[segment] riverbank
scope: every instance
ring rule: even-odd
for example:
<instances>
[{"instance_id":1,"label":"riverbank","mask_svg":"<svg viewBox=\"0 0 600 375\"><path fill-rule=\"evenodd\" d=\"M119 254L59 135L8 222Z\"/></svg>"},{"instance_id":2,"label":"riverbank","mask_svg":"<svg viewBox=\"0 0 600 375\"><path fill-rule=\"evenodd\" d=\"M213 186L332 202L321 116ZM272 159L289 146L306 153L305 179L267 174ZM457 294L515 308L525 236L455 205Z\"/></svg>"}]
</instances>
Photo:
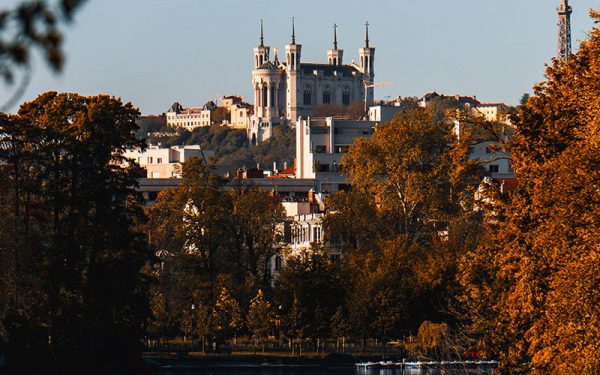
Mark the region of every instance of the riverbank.
<instances>
[{"instance_id":1,"label":"riverbank","mask_svg":"<svg viewBox=\"0 0 600 375\"><path fill-rule=\"evenodd\" d=\"M144 356L144 363L147 368L169 368L173 369L180 368L184 369L197 368L267 368L271 367L308 368L314 367L327 368L353 368L355 363L366 361L377 361L382 360L383 356L356 356L348 354L336 353L325 354L307 353L300 356L277 352L267 353L239 353L225 354L179 353L175 352L167 353L158 353L146 352Z\"/></svg>"}]
</instances>

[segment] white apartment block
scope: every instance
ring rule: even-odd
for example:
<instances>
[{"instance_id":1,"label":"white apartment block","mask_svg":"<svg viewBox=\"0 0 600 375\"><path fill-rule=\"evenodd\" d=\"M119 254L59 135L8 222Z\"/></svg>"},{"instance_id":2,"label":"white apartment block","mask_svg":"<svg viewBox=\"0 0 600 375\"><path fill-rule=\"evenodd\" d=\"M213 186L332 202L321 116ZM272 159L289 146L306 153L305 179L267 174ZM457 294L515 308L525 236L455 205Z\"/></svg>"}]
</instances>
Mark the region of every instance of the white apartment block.
<instances>
[{"instance_id":1,"label":"white apartment block","mask_svg":"<svg viewBox=\"0 0 600 375\"><path fill-rule=\"evenodd\" d=\"M505 103L483 103L474 107L473 110L476 115L482 115L487 121L496 122L503 122L508 123L508 118L506 118L508 107Z\"/></svg>"},{"instance_id":2,"label":"white apartment block","mask_svg":"<svg viewBox=\"0 0 600 375\"><path fill-rule=\"evenodd\" d=\"M135 160L139 165L147 171L147 178L154 179L177 178L181 177L180 165L191 157L198 157L203 158L207 163L210 157L214 157L214 151L203 151L199 145L190 145L188 146L175 146L167 148L149 147L145 151L135 150L129 150L123 154L127 158Z\"/></svg>"},{"instance_id":3,"label":"white apartment block","mask_svg":"<svg viewBox=\"0 0 600 375\"><path fill-rule=\"evenodd\" d=\"M400 105L385 105L381 104L383 105L378 105L370 107L368 114L369 121L380 122L388 122L392 120L395 115L403 109Z\"/></svg>"},{"instance_id":4,"label":"white apartment block","mask_svg":"<svg viewBox=\"0 0 600 375\"><path fill-rule=\"evenodd\" d=\"M512 167L511 156L500 143L493 141L486 141L475 145L471 151L469 157L470 160L478 160L483 166L488 176L494 179L502 179L513 178L515 177L514 170Z\"/></svg>"},{"instance_id":5,"label":"white apartment block","mask_svg":"<svg viewBox=\"0 0 600 375\"><path fill-rule=\"evenodd\" d=\"M310 118L305 119L299 118L296 124L296 179L316 179L317 192L333 192L346 188L347 183L345 177L339 172L339 165L343 156L357 138L370 138L373 134L376 122L370 121L363 121L343 120L332 118Z\"/></svg>"}]
</instances>

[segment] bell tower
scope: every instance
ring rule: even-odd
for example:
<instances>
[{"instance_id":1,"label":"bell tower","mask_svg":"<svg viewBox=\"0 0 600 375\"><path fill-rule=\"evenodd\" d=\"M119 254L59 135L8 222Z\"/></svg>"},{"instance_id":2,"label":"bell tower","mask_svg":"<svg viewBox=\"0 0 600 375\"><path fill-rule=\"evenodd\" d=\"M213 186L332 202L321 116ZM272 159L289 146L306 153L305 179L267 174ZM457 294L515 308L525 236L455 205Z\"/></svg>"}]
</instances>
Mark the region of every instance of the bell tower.
<instances>
[{"instance_id":1,"label":"bell tower","mask_svg":"<svg viewBox=\"0 0 600 375\"><path fill-rule=\"evenodd\" d=\"M286 112L287 120L294 122L296 121L298 114L298 103L299 97L298 93L299 87L298 89L299 72L301 64L301 54L302 44L296 44L295 27L295 19L292 17L292 30L291 43L285 46L286 53L287 73L287 83L288 93L286 96Z\"/></svg>"},{"instance_id":2,"label":"bell tower","mask_svg":"<svg viewBox=\"0 0 600 375\"><path fill-rule=\"evenodd\" d=\"M570 18L572 11L572 7L568 4L568 0L561 0L561 3L557 10L559 18L558 27L559 27L558 44L557 58L564 61L568 61L569 56L571 53L571 31Z\"/></svg>"},{"instance_id":3,"label":"bell tower","mask_svg":"<svg viewBox=\"0 0 600 375\"><path fill-rule=\"evenodd\" d=\"M295 35L295 21L292 17L292 37L291 44L285 46L286 52L286 57L287 65L290 71L294 71L298 70L300 66L301 56L301 44L296 44Z\"/></svg>"},{"instance_id":4,"label":"bell tower","mask_svg":"<svg viewBox=\"0 0 600 375\"><path fill-rule=\"evenodd\" d=\"M333 26L334 31L333 48L333 49L328 50L327 55L328 59L328 63L331 65L335 65L335 66L344 64L343 63L343 49L338 49L337 36L337 26L335 23Z\"/></svg>"},{"instance_id":5,"label":"bell tower","mask_svg":"<svg viewBox=\"0 0 600 375\"><path fill-rule=\"evenodd\" d=\"M364 79L365 90L364 95L365 109L371 106L374 101L374 87L373 85L375 77L374 70L374 66L375 48L370 46L369 41L369 23L366 21L365 28L365 46L359 49L359 59L360 57L359 67L365 76Z\"/></svg>"},{"instance_id":6,"label":"bell tower","mask_svg":"<svg viewBox=\"0 0 600 375\"><path fill-rule=\"evenodd\" d=\"M365 27L365 46L359 49L360 64L360 68L365 75L369 76L370 80L373 81L374 79L374 62L375 48L369 46L369 24L370 23L366 22Z\"/></svg>"},{"instance_id":7,"label":"bell tower","mask_svg":"<svg viewBox=\"0 0 600 375\"><path fill-rule=\"evenodd\" d=\"M254 68L257 68L265 62L269 61L270 47L264 45L263 21L261 18L260 35L260 45L254 48Z\"/></svg>"}]
</instances>

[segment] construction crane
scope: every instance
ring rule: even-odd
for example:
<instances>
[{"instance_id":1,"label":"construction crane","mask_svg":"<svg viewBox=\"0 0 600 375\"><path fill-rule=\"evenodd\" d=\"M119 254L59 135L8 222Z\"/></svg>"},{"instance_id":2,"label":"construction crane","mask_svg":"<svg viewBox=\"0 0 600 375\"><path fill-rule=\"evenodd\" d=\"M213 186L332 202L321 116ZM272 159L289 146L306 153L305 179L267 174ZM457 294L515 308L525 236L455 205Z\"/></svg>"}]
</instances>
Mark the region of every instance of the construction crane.
<instances>
[{"instance_id":1,"label":"construction crane","mask_svg":"<svg viewBox=\"0 0 600 375\"><path fill-rule=\"evenodd\" d=\"M368 88L381 87L379 86L394 85L398 83L394 82L389 82L371 83L365 80L365 87Z\"/></svg>"}]
</instances>

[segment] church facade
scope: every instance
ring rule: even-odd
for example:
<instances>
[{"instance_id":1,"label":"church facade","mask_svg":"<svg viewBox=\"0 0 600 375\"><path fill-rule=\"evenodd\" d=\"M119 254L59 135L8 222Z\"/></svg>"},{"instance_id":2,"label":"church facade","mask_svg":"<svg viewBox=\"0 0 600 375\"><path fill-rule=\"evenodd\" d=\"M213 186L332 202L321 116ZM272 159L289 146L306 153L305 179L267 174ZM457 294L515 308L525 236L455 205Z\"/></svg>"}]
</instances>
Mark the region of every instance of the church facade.
<instances>
[{"instance_id":1,"label":"church facade","mask_svg":"<svg viewBox=\"0 0 600 375\"><path fill-rule=\"evenodd\" d=\"M254 143L260 143L272 136L273 126L295 124L299 117L309 117L317 107L326 105L348 106L358 101L366 109L374 103L374 64L375 48L369 45L368 22L366 26L365 46L359 49L359 63L343 64L343 49L338 48L336 27L334 24L334 39L333 48L327 51L327 63L306 63L302 61L302 45L296 43L294 23L292 26L292 34L291 43L285 46L285 57L281 61L275 47L273 60L270 56L270 47L264 44L263 26L261 20L260 45L254 48L254 68L252 72L252 81L254 96L254 112L247 129L249 139Z\"/></svg>"}]
</instances>

